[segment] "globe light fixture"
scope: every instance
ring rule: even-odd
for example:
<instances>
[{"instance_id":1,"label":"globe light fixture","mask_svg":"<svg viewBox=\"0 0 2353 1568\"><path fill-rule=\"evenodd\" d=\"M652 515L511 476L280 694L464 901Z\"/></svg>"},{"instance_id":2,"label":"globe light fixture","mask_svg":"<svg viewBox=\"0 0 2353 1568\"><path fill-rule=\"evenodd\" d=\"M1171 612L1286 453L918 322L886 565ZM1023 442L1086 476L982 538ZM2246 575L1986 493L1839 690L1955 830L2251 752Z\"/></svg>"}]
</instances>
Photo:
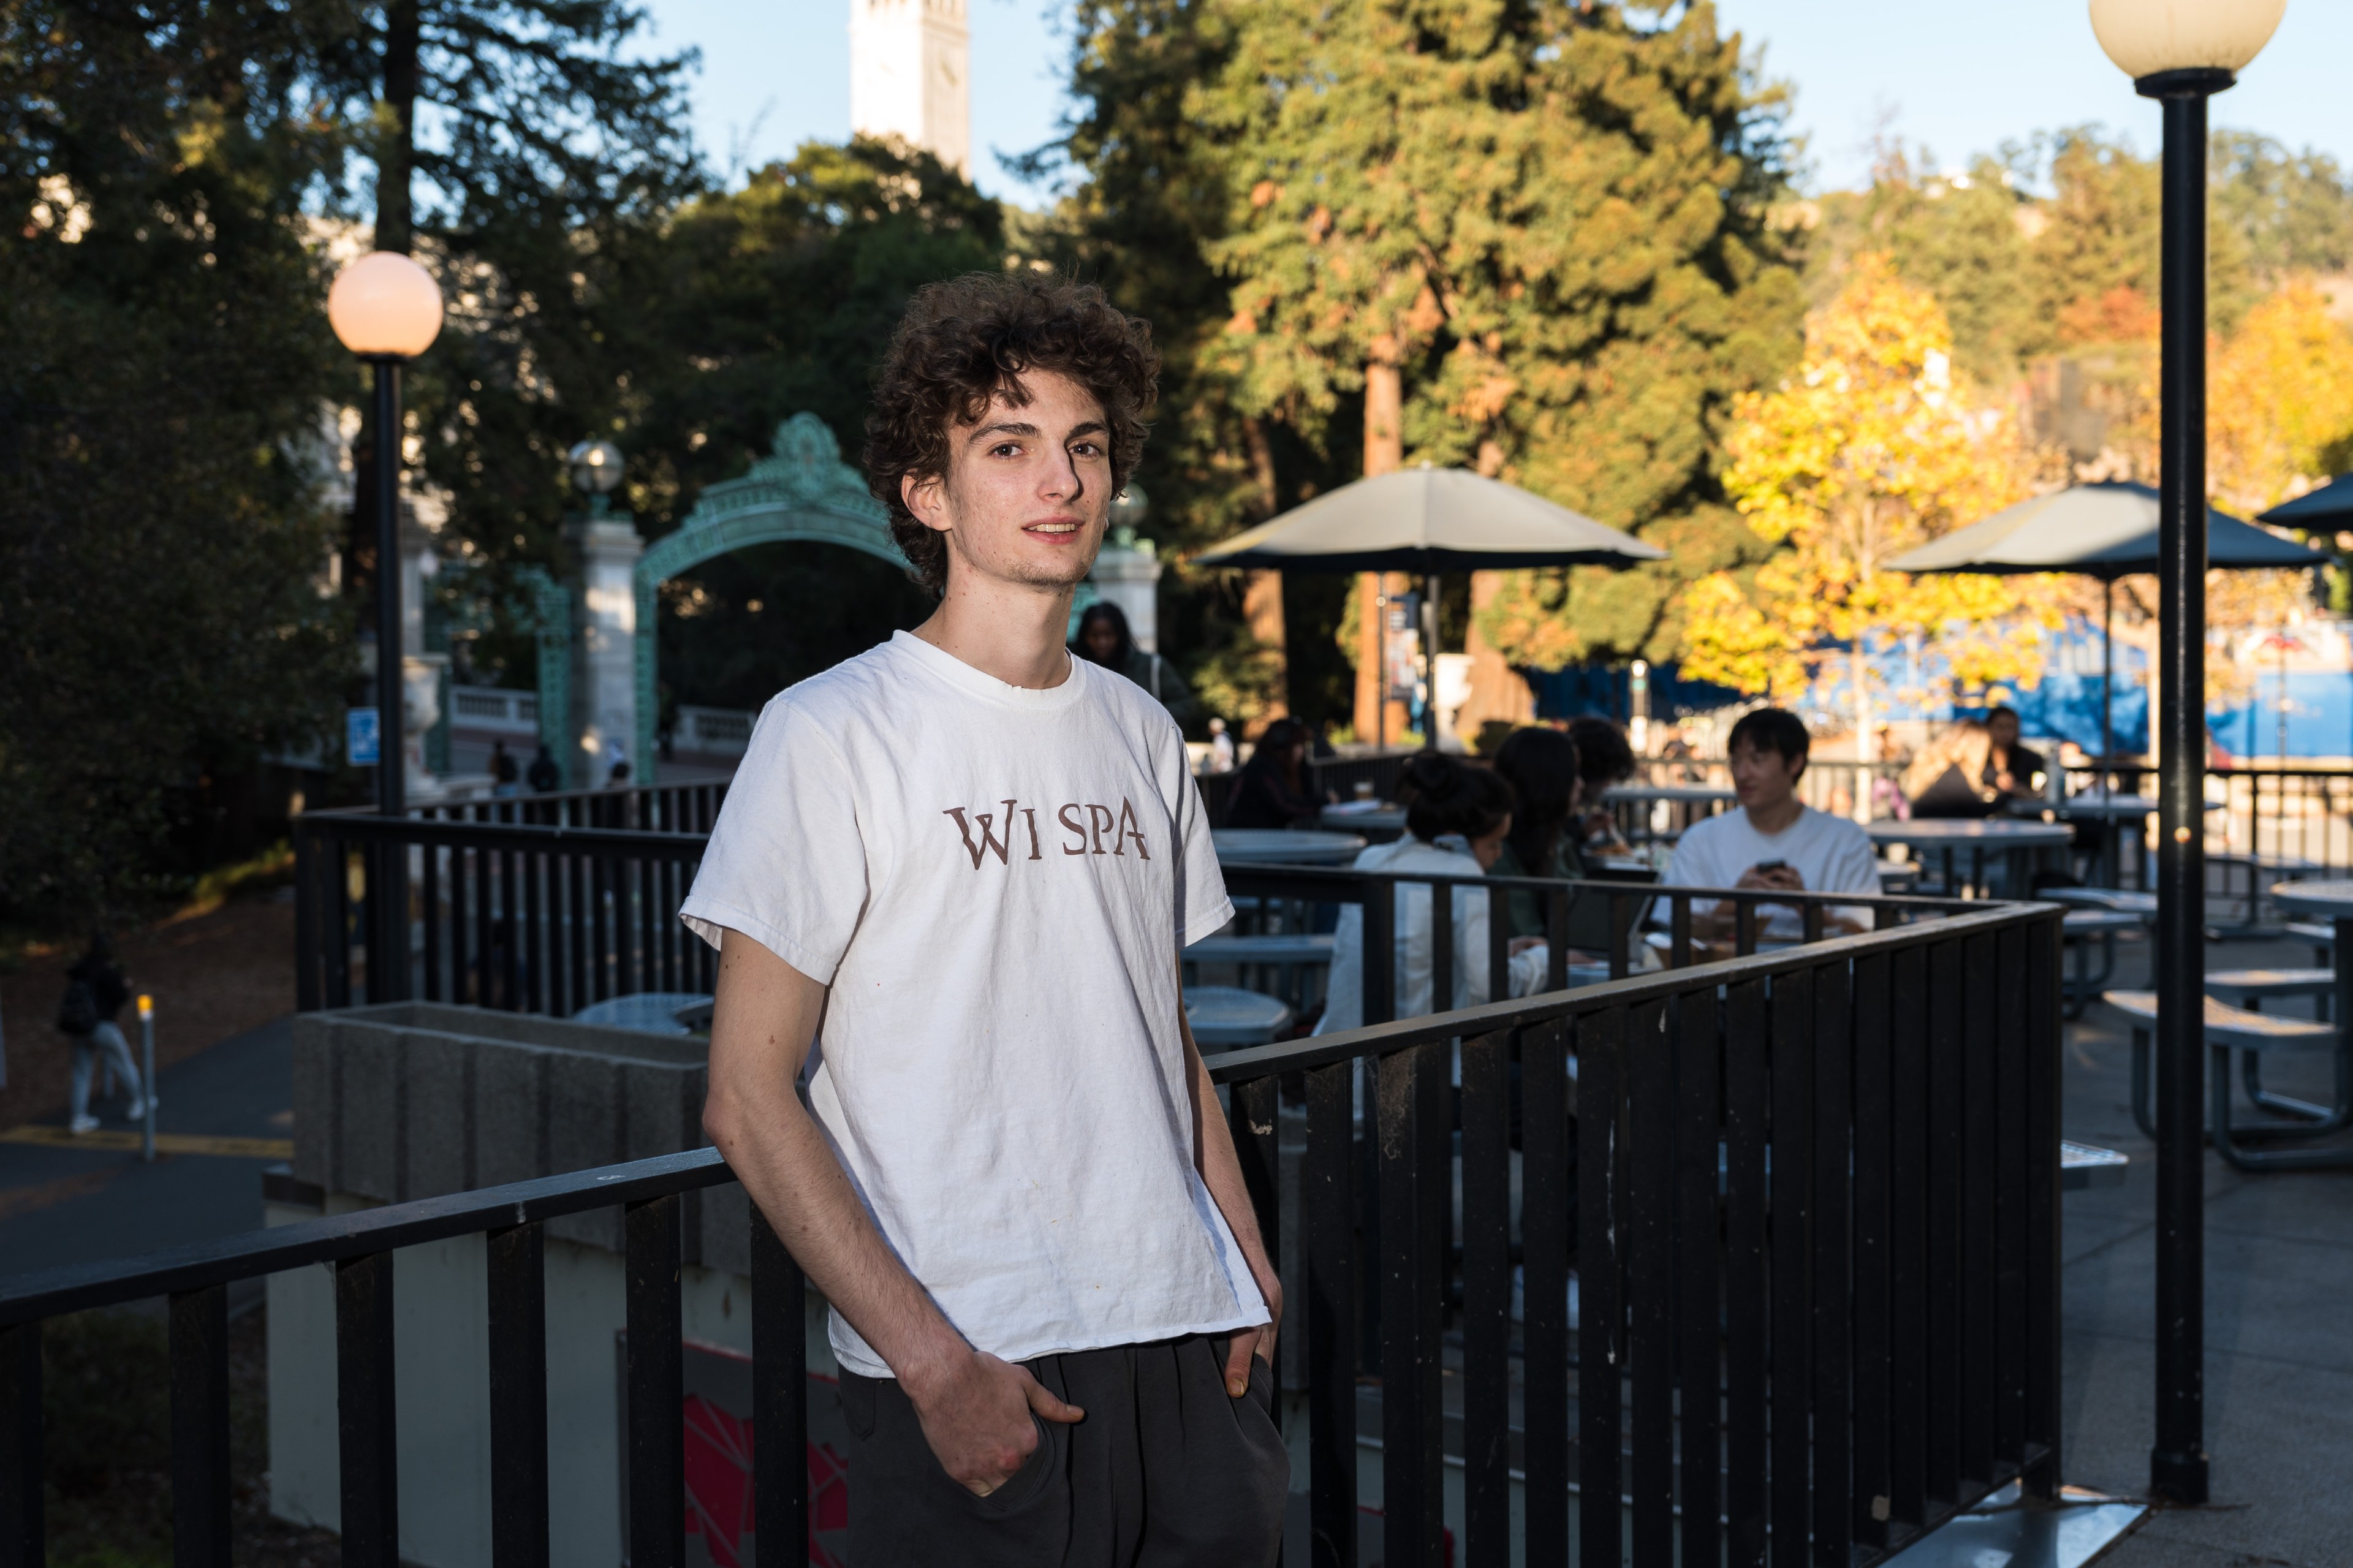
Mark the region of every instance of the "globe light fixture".
<instances>
[{"instance_id":1,"label":"globe light fixture","mask_svg":"<svg viewBox=\"0 0 2353 1568\"><path fill-rule=\"evenodd\" d=\"M444 318L439 286L423 267L403 253L376 251L361 258L343 268L332 284L328 302L330 324L346 349L364 359L407 360L424 352L437 337Z\"/></svg>"},{"instance_id":2,"label":"globe light fixture","mask_svg":"<svg viewBox=\"0 0 2353 1568\"><path fill-rule=\"evenodd\" d=\"M599 439L587 439L575 444L566 456L573 484L585 494L598 498L608 495L619 483L623 476L624 460L619 449L610 442Z\"/></svg>"},{"instance_id":3,"label":"globe light fixture","mask_svg":"<svg viewBox=\"0 0 2353 1568\"><path fill-rule=\"evenodd\" d=\"M2101 47L2144 96L2160 100L2163 113L2161 270L2160 464L2158 798L2156 873L2158 915L2149 965L2157 998L2157 1393L2151 1490L2179 1505L2201 1505L2209 1500L2209 1459L2203 1445L2204 903L2205 668L2208 98L2229 88L2271 37L2284 13L2284 0L2089 0L2089 16Z\"/></svg>"},{"instance_id":4,"label":"globe light fixture","mask_svg":"<svg viewBox=\"0 0 2353 1568\"><path fill-rule=\"evenodd\" d=\"M2090 18L2100 46L2116 66L2137 80L2172 71L2210 69L2235 74L2252 61L2271 38L2284 13L2286 0L2090 0Z\"/></svg>"},{"instance_id":5,"label":"globe light fixture","mask_svg":"<svg viewBox=\"0 0 2353 1568\"><path fill-rule=\"evenodd\" d=\"M1123 527L1132 531L1141 526L1149 515L1149 502L1143 487L1132 481L1112 500L1110 510L1111 524L1115 528Z\"/></svg>"},{"instance_id":6,"label":"globe light fixture","mask_svg":"<svg viewBox=\"0 0 2353 1568\"><path fill-rule=\"evenodd\" d=\"M406 254L376 250L344 266L331 286L327 304L330 324L344 346L374 369L374 505L375 512L376 703L379 742L375 784L380 815L405 817L405 692L400 581L401 366L432 345L443 322L440 288L428 271ZM384 959L373 962L367 984L370 1002L403 1000L408 996L407 859L405 846L379 845L370 860L367 900L375 927L368 952Z\"/></svg>"}]
</instances>

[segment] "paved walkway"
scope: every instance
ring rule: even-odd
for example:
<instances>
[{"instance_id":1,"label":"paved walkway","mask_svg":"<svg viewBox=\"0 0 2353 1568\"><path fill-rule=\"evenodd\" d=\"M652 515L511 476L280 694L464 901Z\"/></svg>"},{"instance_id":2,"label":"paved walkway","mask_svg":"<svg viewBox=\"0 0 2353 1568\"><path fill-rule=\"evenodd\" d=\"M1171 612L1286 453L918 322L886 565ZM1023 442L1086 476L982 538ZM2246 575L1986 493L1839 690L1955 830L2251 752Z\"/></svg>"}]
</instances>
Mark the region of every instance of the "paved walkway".
<instances>
[{"instance_id":1,"label":"paved walkway","mask_svg":"<svg viewBox=\"0 0 2353 1568\"><path fill-rule=\"evenodd\" d=\"M2101 1562L2102 1568L2337 1568L2353 1563L2353 1172L2242 1175L2210 1154L2207 1171L2207 1436L2213 1501L2207 1509L2163 1510ZM2135 1128L2129 1108L2130 1036L2095 1007L2070 1031L2063 1121L2067 1136L2129 1152L2135 1162L2125 1186L2068 1194L2063 1236L2066 1481L2135 1497L2146 1490L2154 1430L2154 1148ZM2210 949L2210 967L2311 964L2309 946L2233 943ZM2326 1102L2334 1086L2325 1059L2267 1076L2267 1086ZM2146 964L2136 952L2118 975L2123 985L2145 985Z\"/></svg>"},{"instance_id":2,"label":"paved walkway","mask_svg":"<svg viewBox=\"0 0 2353 1568\"><path fill-rule=\"evenodd\" d=\"M260 1172L288 1156L269 1146L291 1139L290 1016L246 1032L160 1071L159 1134L181 1135L183 1147L227 1148L235 1153L162 1153L152 1166L142 1163L134 1141L107 1136L101 1145L0 1141L0 1272L10 1273L104 1259L259 1227L261 1218ZM134 1132L118 1099L97 1107L106 1133Z\"/></svg>"}]
</instances>

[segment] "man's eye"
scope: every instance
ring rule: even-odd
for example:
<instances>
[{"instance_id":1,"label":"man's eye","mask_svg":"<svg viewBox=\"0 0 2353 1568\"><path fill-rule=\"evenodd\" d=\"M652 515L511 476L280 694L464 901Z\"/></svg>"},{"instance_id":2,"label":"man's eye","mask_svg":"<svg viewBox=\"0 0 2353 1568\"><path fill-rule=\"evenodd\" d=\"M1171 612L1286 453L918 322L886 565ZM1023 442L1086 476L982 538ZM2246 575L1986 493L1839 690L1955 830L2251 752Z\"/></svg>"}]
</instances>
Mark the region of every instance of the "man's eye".
<instances>
[{"instance_id":1,"label":"man's eye","mask_svg":"<svg viewBox=\"0 0 2353 1568\"><path fill-rule=\"evenodd\" d=\"M992 455L1003 457L1018 456L1020 449L1018 443L1010 442L1000 442L990 449Z\"/></svg>"},{"instance_id":2,"label":"man's eye","mask_svg":"<svg viewBox=\"0 0 2353 1568\"><path fill-rule=\"evenodd\" d=\"M1073 444L1070 449L1073 457L1081 458L1095 458L1103 455L1101 446L1092 441L1081 441Z\"/></svg>"}]
</instances>

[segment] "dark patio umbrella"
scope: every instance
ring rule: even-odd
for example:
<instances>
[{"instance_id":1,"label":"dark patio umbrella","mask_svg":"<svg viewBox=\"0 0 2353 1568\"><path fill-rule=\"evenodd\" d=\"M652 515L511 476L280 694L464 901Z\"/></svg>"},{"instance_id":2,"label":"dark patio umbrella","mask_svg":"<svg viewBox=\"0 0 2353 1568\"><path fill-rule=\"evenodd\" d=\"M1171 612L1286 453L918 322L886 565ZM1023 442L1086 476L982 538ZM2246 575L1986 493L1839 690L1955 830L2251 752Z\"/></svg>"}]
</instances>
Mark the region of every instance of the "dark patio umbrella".
<instances>
[{"instance_id":1,"label":"dark patio umbrella","mask_svg":"<svg viewBox=\"0 0 2353 1568\"><path fill-rule=\"evenodd\" d=\"M2158 491L2128 481L2082 484L2021 502L1888 563L1890 569L1912 573L2013 574L2063 572L2094 576L2104 582L2103 784L2113 748L2110 711L2113 584L2120 576L2155 573L2158 566ZM2310 549L2210 508L2207 511L2209 567L2233 569L2301 569L2319 564L2323 558Z\"/></svg>"},{"instance_id":2,"label":"dark patio umbrella","mask_svg":"<svg viewBox=\"0 0 2353 1568\"><path fill-rule=\"evenodd\" d=\"M1667 557L1664 551L1509 484L1465 470L1421 466L1352 482L1200 553L1198 563L1212 566L1348 573L1406 572L1424 578L1423 685L1434 709L1435 579L1440 573L1580 564L1622 567Z\"/></svg>"},{"instance_id":3,"label":"dark patio umbrella","mask_svg":"<svg viewBox=\"0 0 2353 1568\"><path fill-rule=\"evenodd\" d=\"M2258 514L2263 522L2299 529L2326 531L2353 528L2353 474L2340 475L2302 496Z\"/></svg>"}]
</instances>

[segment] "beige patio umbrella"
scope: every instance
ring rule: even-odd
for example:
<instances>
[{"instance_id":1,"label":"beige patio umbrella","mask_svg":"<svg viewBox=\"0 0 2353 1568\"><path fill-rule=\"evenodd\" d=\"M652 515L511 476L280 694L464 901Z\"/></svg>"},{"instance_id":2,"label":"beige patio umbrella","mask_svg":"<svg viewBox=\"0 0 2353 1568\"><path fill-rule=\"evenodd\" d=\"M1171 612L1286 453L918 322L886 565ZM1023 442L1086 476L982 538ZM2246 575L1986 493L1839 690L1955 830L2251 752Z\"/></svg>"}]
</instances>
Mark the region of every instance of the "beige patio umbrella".
<instances>
[{"instance_id":1,"label":"beige patio umbrella","mask_svg":"<svg viewBox=\"0 0 2353 1568\"><path fill-rule=\"evenodd\" d=\"M1510 484L1464 469L1421 465L1349 483L1204 552L1195 559L1203 565L1345 573L1405 572L1424 579L1422 643L1424 689L1435 700L1436 580L1443 573L1587 564L1623 568L1666 557L1667 552Z\"/></svg>"}]
</instances>

